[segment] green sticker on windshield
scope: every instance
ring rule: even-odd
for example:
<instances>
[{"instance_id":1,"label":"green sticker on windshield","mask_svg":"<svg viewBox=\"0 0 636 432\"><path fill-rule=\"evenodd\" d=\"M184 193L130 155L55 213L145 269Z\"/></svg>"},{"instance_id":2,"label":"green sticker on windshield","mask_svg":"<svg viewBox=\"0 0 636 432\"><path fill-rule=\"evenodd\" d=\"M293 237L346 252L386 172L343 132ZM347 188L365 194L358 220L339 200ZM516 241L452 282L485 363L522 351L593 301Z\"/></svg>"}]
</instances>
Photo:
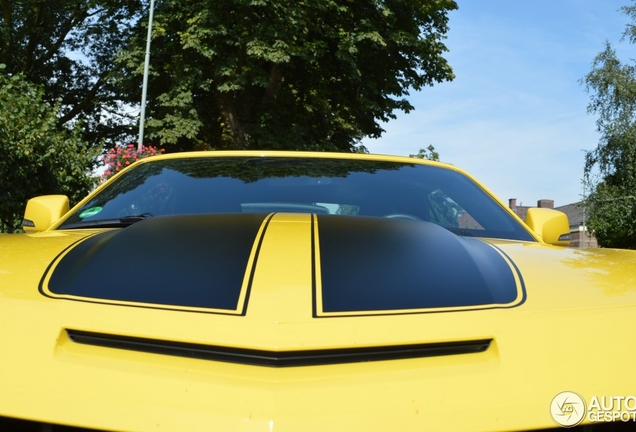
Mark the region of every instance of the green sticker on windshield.
<instances>
[{"instance_id":1,"label":"green sticker on windshield","mask_svg":"<svg viewBox=\"0 0 636 432\"><path fill-rule=\"evenodd\" d=\"M97 206L85 210L80 213L79 216L82 219L94 216L101 212L103 208L99 206Z\"/></svg>"}]
</instances>

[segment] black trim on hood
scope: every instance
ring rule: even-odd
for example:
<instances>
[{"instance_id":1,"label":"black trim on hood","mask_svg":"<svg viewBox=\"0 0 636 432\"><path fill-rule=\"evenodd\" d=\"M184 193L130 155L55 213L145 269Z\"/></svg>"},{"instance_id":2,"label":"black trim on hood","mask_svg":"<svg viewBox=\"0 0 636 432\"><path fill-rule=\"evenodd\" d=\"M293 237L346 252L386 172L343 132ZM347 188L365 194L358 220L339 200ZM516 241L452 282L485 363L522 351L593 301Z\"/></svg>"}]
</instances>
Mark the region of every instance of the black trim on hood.
<instances>
[{"instance_id":1,"label":"black trim on hood","mask_svg":"<svg viewBox=\"0 0 636 432\"><path fill-rule=\"evenodd\" d=\"M348 348L294 351L270 351L227 347L159 340L81 331L68 329L67 334L73 342L104 347L191 358L261 366L277 367L310 366L361 362L405 359L463 354L471 354L487 351L493 339L472 340L436 343L410 344L406 345Z\"/></svg>"}]
</instances>

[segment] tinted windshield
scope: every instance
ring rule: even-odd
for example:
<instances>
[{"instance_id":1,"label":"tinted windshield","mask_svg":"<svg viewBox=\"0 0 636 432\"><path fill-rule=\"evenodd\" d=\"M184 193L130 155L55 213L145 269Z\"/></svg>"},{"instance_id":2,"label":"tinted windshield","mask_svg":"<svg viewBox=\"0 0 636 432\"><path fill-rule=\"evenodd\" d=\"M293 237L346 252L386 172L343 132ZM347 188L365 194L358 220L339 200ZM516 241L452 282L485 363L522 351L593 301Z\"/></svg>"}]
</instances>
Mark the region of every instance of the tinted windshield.
<instances>
[{"instance_id":1,"label":"tinted windshield","mask_svg":"<svg viewBox=\"0 0 636 432\"><path fill-rule=\"evenodd\" d=\"M244 157L166 159L141 164L114 181L72 215L61 225L61 229L97 225L99 221L141 218L166 215L213 213L291 212L404 218L433 222L461 235L468 235L534 241L527 231L479 187L463 174L444 168L424 165L368 160L354 160L323 158Z\"/></svg>"}]
</instances>

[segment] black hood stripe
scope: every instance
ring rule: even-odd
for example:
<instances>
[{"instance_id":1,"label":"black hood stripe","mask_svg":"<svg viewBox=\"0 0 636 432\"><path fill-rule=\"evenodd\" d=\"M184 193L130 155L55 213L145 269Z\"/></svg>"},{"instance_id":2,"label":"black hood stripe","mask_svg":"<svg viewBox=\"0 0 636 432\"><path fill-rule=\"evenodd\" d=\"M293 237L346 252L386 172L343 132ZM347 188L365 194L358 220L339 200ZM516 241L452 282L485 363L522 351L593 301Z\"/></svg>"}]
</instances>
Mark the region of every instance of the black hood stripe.
<instances>
[{"instance_id":1,"label":"black hood stripe","mask_svg":"<svg viewBox=\"0 0 636 432\"><path fill-rule=\"evenodd\" d=\"M258 252L272 215L260 214L224 214L217 215L166 216L149 219L123 229L112 230L88 237L59 255L41 280L40 293L50 297L104 303L156 308L241 315L245 314Z\"/></svg>"},{"instance_id":2,"label":"black hood stripe","mask_svg":"<svg viewBox=\"0 0 636 432\"><path fill-rule=\"evenodd\" d=\"M315 214L310 216L312 275L312 309L314 317L420 313L511 307L523 304L526 295L522 276L512 260L497 247L483 240L459 237L443 228L428 222ZM48 268L40 284L40 292L48 297L100 303L246 316L259 254L270 222L275 214L254 214L167 216L148 219L124 229L112 230L90 236L66 249Z\"/></svg>"},{"instance_id":3,"label":"black hood stripe","mask_svg":"<svg viewBox=\"0 0 636 432\"><path fill-rule=\"evenodd\" d=\"M407 220L317 215L314 219L314 249L315 261L314 316L319 317L437 312L508 307L517 306L525 301L525 289L521 275L510 259L498 249L480 239L460 237L437 225L425 222Z\"/></svg>"}]
</instances>

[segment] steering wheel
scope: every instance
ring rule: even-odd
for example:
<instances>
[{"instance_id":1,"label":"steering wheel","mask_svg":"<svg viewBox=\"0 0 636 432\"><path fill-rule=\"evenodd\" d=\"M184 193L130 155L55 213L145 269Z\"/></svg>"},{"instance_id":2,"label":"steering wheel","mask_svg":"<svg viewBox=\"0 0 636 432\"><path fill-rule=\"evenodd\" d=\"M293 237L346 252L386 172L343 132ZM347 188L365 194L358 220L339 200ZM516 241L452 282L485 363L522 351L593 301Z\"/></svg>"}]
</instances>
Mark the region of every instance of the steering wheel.
<instances>
[{"instance_id":1,"label":"steering wheel","mask_svg":"<svg viewBox=\"0 0 636 432\"><path fill-rule=\"evenodd\" d=\"M415 216L409 214L401 213L391 213L393 214L388 214L383 216L384 218L399 219L404 219L420 221L421 219Z\"/></svg>"}]
</instances>

